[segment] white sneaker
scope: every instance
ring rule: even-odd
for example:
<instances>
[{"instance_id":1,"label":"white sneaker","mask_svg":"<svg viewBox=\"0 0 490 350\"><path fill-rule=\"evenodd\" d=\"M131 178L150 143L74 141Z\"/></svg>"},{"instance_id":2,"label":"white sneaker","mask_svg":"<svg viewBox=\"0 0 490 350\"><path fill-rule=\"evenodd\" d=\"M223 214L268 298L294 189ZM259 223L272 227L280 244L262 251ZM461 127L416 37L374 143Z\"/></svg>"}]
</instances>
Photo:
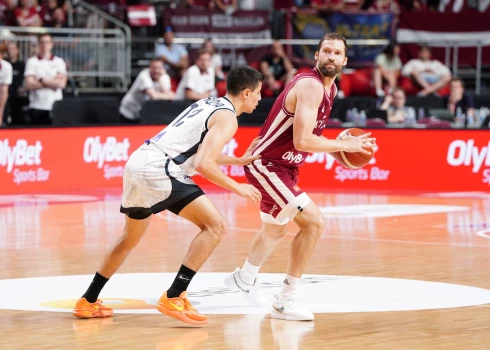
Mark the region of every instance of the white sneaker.
<instances>
[{"instance_id":1,"label":"white sneaker","mask_svg":"<svg viewBox=\"0 0 490 350\"><path fill-rule=\"evenodd\" d=\"M296 293L292 293L280 296L276 294L273 301L271 315L272 318L279 319L294 321L310 321L314 320L314 315L310 311L305 308L297 301L296 297Z\"/></svg>"},{"instance_id":2,"label":"white sneaker","mask_svg":"<svg viewBox=\"0 0 490 350\"><path fill-rule=\"evenodd\" d=\"M248 303L255 306L265 306L270 305L265 298L260 292L259 289L258 278L256 278L253 285L247 284L241 279L240 272L240 268L237 267L233 273L229 275L225 278L224 282L227 288L241 292L241 293Z\"/></svg>"}]
</instances>

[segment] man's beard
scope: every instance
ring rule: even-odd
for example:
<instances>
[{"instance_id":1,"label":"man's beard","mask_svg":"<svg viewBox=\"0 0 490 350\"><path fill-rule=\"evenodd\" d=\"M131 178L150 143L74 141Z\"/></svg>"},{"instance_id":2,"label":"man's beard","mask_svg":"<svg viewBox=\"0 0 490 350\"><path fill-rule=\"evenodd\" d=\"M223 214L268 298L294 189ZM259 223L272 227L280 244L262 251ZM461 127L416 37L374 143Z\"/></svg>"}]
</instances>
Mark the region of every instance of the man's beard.
<instances>
[{"instance_id":1,"label":"man's beard","mask_svg":"<svg viewBox=\"0 0 490 350\"><path fill-rule=\"evenodd\" d=\"M318 67L323 76L331 78L333 78L342 71L342 66L336 66L335 63L327 62L329 63L323 63L318 66L320 67ZM334 65L334 67L330 67L326 65L328 64L330 64Z\"/></svg>"}]
</instances>

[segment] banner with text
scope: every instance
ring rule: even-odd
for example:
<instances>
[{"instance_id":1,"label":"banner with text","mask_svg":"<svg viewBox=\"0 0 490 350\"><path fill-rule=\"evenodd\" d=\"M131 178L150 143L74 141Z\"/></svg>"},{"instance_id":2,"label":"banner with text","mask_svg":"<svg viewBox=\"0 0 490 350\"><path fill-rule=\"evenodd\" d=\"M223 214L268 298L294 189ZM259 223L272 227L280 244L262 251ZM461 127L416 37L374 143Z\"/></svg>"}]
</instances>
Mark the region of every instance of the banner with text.
<instances>
[{"instance_id":1,"label":"banner with text","mask_svg":"<svg viewBox=\"0 0 490 350\"><path fill-rule=\"evenodd\" d=\"M164 11L163 16L165 26L171 26L175 32L175 37L180 38L195 38L248 39L267 39L271 38L269 12L265 10L243 11L239 11L235 12L231 15L226 15L220 11L207 11L191 9L175 9ZM223 66L230 67L234 64L246 64L247 62L258 61L264 56L264 47L258 47L255 45L241 45L237 46L223 45L215 45L223 60ZM200 47L200 43L192 46L194 49Z\"/></svg>"},{"instance_id":2,"label":"banner with text","mask_svg":"<svg viewBox=\"0 0 490 350\"><path fill-rule=\"evenodd\" d=\"M469 191L490 191L490 134L484 131L418 130L386 130L372 130L377 140L378 148L370 164L361 169L346 169L336 162L328 153L312 153L306 160L306 164L300 169L299 186L308 191L323 191L349 189L360 190ZM146 140L157 134L162 129L156 126L122 127L4 130L0 131L0 194L18 194L73 190L85 190L108 187L121 187L125 164L132 152ZM233 139L226 144L223 153L232 156L241 156L260 129L255 127L241 127ZM221 170L240 182L246 182L242 166L223 166ZM193 178L205 188L212 189L218 188L199 175ZM330 138L335 138L341 129L326 129L324 135ZM285 154L292 161L298 158ZM409 144L407 140L419 140Z\"/></svg>"},{"instance_id":3,"label":"banner with text","mask_svg":"<svg viewBox=\"0 0 490 350\"><path fill-rule=\"evenodd\" d=\"M336 32L342 35L349 41L349 39L386 39L391 40L392 36L393 13L334 13L324 14L320 13L316 14L309 12L302 12L298 11L293 17L293 39L320 39L325 33L332 32ZM378 53L382 51L384 46L375 46L353 45L349 47L348 53L349 63L372 63ZM304 45L294 47L296 56L313 59L317 46L310 46Z\"/></svg>"}]
</instances>

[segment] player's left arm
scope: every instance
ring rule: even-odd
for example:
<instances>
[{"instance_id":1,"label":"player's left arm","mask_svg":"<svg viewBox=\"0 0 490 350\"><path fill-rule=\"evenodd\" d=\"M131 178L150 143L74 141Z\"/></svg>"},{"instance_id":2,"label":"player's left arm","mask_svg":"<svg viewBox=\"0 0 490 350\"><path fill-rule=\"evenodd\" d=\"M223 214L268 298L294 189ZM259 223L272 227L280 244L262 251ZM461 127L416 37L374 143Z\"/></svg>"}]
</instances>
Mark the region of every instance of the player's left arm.
<instances>
[{"instance_id":1,"label":"player's left arm","mask_svg":"<svg viewBox=\"0 0 490 350\"><path fill-rule=\"evenodd\" d=\"M259 155L252 155L253 152L260 140L260 137L256 137L258 138L254 139L244 154L239 158L226 155L222 154L218 157L217 161L219 165L247 165L262 157Z\"/></svg>"}]
</instances>

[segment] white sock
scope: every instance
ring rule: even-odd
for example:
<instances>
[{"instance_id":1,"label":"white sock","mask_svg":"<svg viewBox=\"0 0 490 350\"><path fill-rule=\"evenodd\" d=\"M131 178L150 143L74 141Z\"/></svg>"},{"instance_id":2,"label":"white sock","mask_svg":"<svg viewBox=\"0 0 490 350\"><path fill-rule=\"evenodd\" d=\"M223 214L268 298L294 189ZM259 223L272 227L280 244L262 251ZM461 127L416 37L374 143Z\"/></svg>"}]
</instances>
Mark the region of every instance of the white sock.
<instances>
[{"instance_id":1,"label":"white sock","mask_svg":"<svg viewBox=\"0 0 490 350\"><path fill-rule=\"evenodd\" d=\"M244 264L240 271L240 276L243 282L250 285L253 285L259 270L261 266L258 266L250 264L247 259Z\"/></svg>"},{"instance_id":2,"label":"white sock","mask_svg":"<svg viewBox=\"0 0 490 350\"><path fill-rule=\"evenodd\" d=\"M281 292L281 296L295 292L299 283L301 279L302 278L299 278L293 277L287 274L285 274L285 279L283 280Z\"/></svg>"}]
</instances>

